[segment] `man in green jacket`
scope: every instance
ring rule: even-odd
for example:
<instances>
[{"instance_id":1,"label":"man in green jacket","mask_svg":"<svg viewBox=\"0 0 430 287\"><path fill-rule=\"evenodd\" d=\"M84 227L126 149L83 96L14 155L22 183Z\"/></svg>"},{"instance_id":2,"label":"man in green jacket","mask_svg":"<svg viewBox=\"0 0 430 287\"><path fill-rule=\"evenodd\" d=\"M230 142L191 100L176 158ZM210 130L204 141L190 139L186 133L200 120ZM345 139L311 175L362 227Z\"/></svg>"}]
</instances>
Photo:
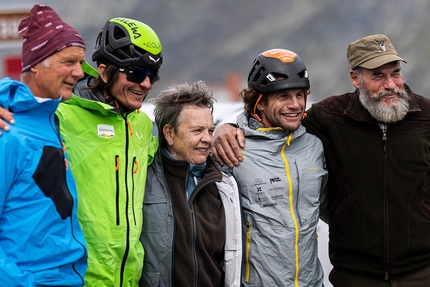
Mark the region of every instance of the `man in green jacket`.
<instances>
[{"instance_id":1,"label":"man in green jacket","mask_svg":"<svg viewBox=\"0 0 430 287\"><path fill-rule=\"evenodd\" d=\"M148 116L139 110L145 98L152 86L159 78L158 72L162 62L162 46L157 34L146 24L132 19L122 18L109 19L98 35L92 58L97 63L97 72L88 65L83 65L86 76L76 85L72 99L60 105L57 114L60 121L60 130L70 155L70 166L76 178L79 201L78 215L88 246L88 269L86 276L87 286L137 286L141 275L144 254L142 245L139 240L142 228L142 208L147 171L147 167L152 161L158 146L158 141L152 134L152 123Z\"/></svg>"},{"instance_id":2,"label":"man in green jacket","mask_svg":"<svg viewBox=\"0 0 430 287\"><path fill-rule=\"evenodd\" d=\"M429 286L430 278L430 172L430 100L416 94L404 83L400 65L403 61L386 35L378 34L368 36L353 42L349 45L346 53L350 66L350 78L356 92L330 97L312 106L307 112L308 116L303 122L308 131L319 137L323 142L329 175L328 183L330 208L329 237L330 260L334 267L329 278L334 286ZM215 143L215 156L229 165L239 162L234 155L241 157L235 134L243 145L243 135L230 127L229 140L222 141L220 136ZM228 146L227 141L231 141L235 152Z\"/></svg>"}]
</instances>

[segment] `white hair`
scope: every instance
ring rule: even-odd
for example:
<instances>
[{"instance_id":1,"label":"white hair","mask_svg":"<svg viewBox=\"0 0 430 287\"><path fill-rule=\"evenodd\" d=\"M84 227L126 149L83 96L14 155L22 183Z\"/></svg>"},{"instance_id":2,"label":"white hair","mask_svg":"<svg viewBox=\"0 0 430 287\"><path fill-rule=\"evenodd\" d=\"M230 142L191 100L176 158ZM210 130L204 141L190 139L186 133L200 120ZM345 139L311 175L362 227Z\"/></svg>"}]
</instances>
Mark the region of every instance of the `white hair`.
<instances>
[{"instance_id":1,"label":"white hair","mask_svg":"<svg viewBox=\"0 0 430 287\"><path fill-rule=\"evenodd\" d=\"M47 57L49 58L46 58L40 62L44 68L49 68L51 63L51 56ZM25 82L25 80L27 76L30 72L30 70L28 70L26 71L22 73L21 72L20 78L22 82Z\"/></svg>"}]
</instances>

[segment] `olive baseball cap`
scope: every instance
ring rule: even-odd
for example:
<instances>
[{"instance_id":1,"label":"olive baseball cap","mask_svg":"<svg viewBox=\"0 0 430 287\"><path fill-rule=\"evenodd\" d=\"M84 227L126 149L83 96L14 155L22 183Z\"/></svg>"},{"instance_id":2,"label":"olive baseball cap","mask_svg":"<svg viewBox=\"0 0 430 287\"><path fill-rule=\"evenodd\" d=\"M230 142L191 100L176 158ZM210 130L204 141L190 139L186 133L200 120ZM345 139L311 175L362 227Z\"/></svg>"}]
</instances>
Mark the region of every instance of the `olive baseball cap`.
<instances>
[{"instance_id":1,"label":"olive baseball cap","mask_svg":"<svg viewBox=\"0 0 430 287\"><path fill-rule=\"evenodd\" d=\"M376 34L374 35L370 35L350 43L346 51L346 55L351 69L354 69L359 66L363 68L370 69L374 69L379 67L385 64L395 61L402 61L406 63L406 61L399 56L391 42L387 36L382 34Z\"/></svg>"}]
</instances>

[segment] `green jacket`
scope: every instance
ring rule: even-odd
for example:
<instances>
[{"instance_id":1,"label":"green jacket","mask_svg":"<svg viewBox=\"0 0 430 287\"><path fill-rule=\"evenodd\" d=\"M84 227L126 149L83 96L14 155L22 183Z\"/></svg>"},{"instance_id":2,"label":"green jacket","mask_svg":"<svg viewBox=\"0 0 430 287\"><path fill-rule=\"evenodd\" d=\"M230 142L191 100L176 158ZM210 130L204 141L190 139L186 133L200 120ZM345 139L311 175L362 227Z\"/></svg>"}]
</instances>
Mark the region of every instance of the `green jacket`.
<instances>
[{"instance_id":1,"label":"green jacket","mask_svg":"<svg viewBox=\"0 0 430 287\"><path fill-rule=\"evenodd\" d=\"M139 240L142 227L142 209L147 168L152 161L158 146L158 141L152 134L152 123L146 114L137 110L127 114L121 113L109 104L102 102L103 98L89 90L84 89L92 77L81 80L75 88L75 95L68 101L61 104L57 111L60 122L60 130L69 154L69 163L76 180L78 193L78 217L82 227L88 247L88 270L85 277L87 286L137 286L141 275L144 255L143 248Z\"/></svg>"},{"instance_id":2,"label":"green jacket","mask_svg":"<svg viewBox=\"0 0 430 287\"><path fill-rule=\"evenodd\" d=\"M307 112L308 116L303 122L308 131L318 136L323 142L329 177L328 183L330 208L329 237L329 250L331 263L336 267L378 275L383 279L430 265L430 100L415 94L405 85L406 90L411 97L409 111L403 120L390 125L386 133L382 132L376 121L364 108L358 100L358 92L330 97L316 104Z\"/></svg>"}]
</instances>

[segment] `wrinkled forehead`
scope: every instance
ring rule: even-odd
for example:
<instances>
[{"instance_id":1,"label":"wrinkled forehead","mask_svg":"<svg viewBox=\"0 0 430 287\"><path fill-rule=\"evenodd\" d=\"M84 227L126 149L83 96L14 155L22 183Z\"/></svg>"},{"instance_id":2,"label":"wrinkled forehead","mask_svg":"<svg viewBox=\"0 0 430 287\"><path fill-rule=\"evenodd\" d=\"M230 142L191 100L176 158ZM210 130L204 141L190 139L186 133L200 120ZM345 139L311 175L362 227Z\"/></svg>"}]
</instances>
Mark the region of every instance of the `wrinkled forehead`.
<instances>
[{"instance_id":1,"label":"wrinkled forehead","mask_svg":"<svg viewBox=\"0 0 430 287\"><path fill-rule=\"evenodd\" d=\"M212 111L209 107L205 106L195 105L187 105L182 108L182 109L179 114L178 121L178 125L185 124L193 126L213 124L214 121Z\"/></svg>"}]
</instances>

